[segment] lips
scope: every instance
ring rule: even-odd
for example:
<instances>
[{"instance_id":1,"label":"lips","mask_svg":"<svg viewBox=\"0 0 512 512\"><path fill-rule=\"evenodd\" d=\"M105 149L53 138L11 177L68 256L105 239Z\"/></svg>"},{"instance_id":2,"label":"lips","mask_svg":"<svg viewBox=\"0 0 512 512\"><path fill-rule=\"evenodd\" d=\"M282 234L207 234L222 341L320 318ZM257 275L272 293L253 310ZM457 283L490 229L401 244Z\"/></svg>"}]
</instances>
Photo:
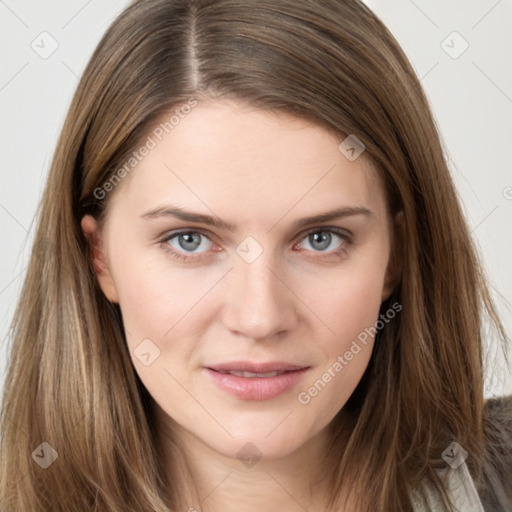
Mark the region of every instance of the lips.
<instances>
[{"instance_id":1,"label":"lips","mask_svg":"<svg viewBox=\"0 0 512 512\"><path fill-rule=\"evenodd\" d=\"M277 361L275 362L263 362L259 363L246 361L241 361L237 362L231 362L212 365L208 366L207 368L220 372L242 372L259 373L278 372L282 373L286 371L293 371L307 368L307 366L301 365L295 365L290 363Z\"/></svg>"},{"instance_id":2,"label":"lips","mask_svg":"<svg viewBox=\"0 0 512 512\"><path fill-rule=\"evenodd\" d=\"M267 400L275 398L297 385L310 367L297 365L284 362L274 362L258 363L242 361L212 365L203 369L219 388L240 399L249 400Z\"/></svg>"},{"instance_id":3,"label":"lips","mask_svg":"<svg viewBox=\"0 0 512 512\"><path fill-rule=\"evenodd\" d=\"M223 370L218 372L222 374L228 374L248 378L261 378L274 377L282 374L286 371L272 371L263 373L261 372L257 373L244 371L226 370L228 371Z\"/></svg>"}]
</instances>

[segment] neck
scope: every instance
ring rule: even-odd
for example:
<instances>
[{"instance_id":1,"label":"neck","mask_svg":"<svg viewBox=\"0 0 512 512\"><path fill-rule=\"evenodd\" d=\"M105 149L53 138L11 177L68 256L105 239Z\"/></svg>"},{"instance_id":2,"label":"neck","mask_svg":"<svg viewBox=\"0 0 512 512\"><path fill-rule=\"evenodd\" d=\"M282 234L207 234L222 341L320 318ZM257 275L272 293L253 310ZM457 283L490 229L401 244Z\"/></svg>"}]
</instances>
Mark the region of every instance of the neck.
<instances>
[{"instance_id":1,"label":"neck","mask_svg":"<svg viewBox=\"0 0 512 512\"><path fill-rule=\"evenodd\" d=\"M170 469L166 472L169 488L174 494L173 502L177 505L175 510L210 512L260 511L271 512L285 511L302 512L306 510L327 511L329 484L329 476L334 468L328 467L325 456L329 450L330 433L328 427L314 436L310 440L288 455L275 459L258 458L257 456L238 459L226 456L213 449L174 422L157 407L159 411L158 432L158 445L164 461L164 467Z\"/></svg>"}]
</instances>

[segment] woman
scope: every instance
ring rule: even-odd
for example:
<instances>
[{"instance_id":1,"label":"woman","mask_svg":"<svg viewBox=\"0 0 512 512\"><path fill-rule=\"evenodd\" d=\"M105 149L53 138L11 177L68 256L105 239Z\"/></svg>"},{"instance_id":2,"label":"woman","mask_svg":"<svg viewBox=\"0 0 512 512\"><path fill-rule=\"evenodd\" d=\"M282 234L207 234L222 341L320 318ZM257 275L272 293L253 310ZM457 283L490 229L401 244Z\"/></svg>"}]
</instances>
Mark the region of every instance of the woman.
<instances>
[{"instance_id":1,"label":"woman","mask_svg":"<svg viewBox=\"0 0 512 512\"><path fill-rule=\"evenodd\" d=\"M6 382L2 417L1 510L39 510L158 511L303 510L328 511L511 510L511 400L483 401L481 324L487 315L503 343L508 340L494 309L447 167L428 104L413 70L399 46L375 15L358 1L141 1L132 3L110 27L87 66L62 131L43 199L33 254L14 321L12 355Z\"/></svg>"}]
</instances>

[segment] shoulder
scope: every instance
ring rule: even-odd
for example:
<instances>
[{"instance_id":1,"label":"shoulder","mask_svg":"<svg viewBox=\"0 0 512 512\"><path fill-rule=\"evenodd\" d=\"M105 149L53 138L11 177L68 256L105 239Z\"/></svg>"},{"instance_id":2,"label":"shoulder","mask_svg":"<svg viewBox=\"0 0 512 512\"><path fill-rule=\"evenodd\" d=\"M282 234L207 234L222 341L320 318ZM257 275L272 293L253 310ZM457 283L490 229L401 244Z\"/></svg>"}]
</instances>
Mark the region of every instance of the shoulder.
<instances>
[{"instance_id":1,"label":"shoulder","mask_svg":"<svg viewBox=\"0 0 512 512\"><path fill-rule=\"evenodd\" d=\"M485 404L483 421L484 425L485 445L483 477L479 492L485 511L500 512L512 511L512 394L510 396L488 399Z\"/></svg>"}]
</instances>

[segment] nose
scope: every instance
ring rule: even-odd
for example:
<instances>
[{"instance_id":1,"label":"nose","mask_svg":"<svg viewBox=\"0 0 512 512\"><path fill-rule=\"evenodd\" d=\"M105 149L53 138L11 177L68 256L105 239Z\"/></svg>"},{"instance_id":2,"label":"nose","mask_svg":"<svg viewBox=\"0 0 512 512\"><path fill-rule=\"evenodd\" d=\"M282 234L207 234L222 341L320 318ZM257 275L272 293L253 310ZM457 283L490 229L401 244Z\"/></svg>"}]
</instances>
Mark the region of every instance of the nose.
<instances>
[{"instance_id":1,"label":"nose","mask_svg":"<svg viewBox=\"0 0 512 512\"><path fill-rule=\"evenodd\" d=\"M223 317L224 326L233 333L257 340L263 340L292 329L296 326L298 321L297 314L298 300L290 288L282 272L278 268L264 252L256 261L249 263L238 257L234 267L227 278L227 297Z\"/></svg>"}]
</instances>

